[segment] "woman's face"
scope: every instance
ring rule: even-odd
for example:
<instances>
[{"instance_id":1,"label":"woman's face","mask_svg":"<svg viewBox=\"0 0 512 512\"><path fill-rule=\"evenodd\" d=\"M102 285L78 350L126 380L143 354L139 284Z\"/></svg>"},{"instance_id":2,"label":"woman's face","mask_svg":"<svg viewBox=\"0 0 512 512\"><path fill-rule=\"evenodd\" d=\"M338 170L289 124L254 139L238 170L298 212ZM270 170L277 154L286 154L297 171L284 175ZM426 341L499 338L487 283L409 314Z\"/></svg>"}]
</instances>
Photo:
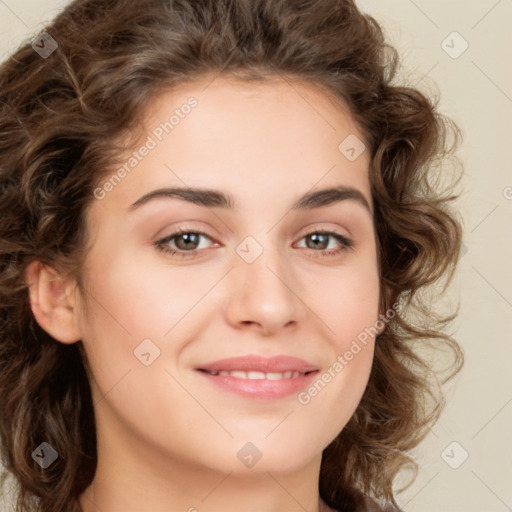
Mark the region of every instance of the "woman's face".
<instances>
[{"instance_id":1,"label":"woman's face","mask_svg":"<svg viewBox=\"0 0 512 512\"><path fill-rule=\"evenodd\" d=\"M140 460L151 460L153 467L184 463L226 472L291 471L319 461L323 449L337 436L356 409L366 385L372 364L374 337L362 334L379 320L379 279L368 170L368 153L361 145L362 136L350 116L313 88L280 80L266 84L238 83L224 77L189 84L153 100L146 113L144 135L135 153L105 176L86 215L92 244L84 269L87 308L78 309L81 336L92 372L99 454L117 450L120 458L131 456L120 449L130 445Z\"/></svg>"}]
</instances>

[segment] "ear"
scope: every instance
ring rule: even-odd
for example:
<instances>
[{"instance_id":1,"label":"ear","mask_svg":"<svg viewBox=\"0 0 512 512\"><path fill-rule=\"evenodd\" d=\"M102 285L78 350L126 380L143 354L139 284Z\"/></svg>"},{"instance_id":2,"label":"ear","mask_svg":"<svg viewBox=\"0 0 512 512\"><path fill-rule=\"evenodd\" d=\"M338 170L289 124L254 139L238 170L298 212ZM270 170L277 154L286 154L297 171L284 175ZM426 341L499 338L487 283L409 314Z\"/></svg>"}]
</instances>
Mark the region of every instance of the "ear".
<instances>
[{"instance_id":1,"label":"ear","mask_svg":"<svg viewBox=\"0 0 512 512\"><path fill-rule=\"evenodd\" d=\"M77 289L75 280L69 277L63 276L54 269L37 261L30 263L25 272L25 279L29 286L29 291L31 308L35 318L40 327L58 341L69 344L79 341L81 337L78 320L78 313L75 300Z\"/></svg>"}]
</instances>

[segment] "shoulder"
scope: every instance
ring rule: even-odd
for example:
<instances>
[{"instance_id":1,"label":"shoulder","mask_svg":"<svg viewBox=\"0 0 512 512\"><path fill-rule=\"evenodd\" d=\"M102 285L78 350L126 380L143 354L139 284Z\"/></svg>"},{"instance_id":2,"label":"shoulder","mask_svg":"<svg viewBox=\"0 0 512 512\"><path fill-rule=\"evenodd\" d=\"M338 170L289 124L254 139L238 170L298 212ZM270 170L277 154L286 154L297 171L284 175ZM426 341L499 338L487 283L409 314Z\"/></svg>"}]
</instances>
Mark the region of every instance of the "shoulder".
<instances>
[{"instance_id":1,"label":"shoulder","mask_svg":"<svg viewBox=\"0 0 512 512\"><path fill-rule=\"evenodd\" d=\"M366 512L402 512L401 510L391 505L383 506L379 505L376 501L368 497L364 497L365 500Z\"/></svg>"},{"instance_id":2,"label":"shoulder","mask_svg":"<svg viewBox=\"0 0 512 512\"><path fill-rule=\"evenodd\" d=\"M360 512L403 512L402 510L390 504L386 505L381 505L376 501L370 497L359 494L357 501L352 503L350 510ZM324 512L342 512L345 510L347 510L346 505L339 508L333 508L329 507L326 503L322 501L322 505L324 508L320 509Z\"/></svg>"}]
</instances>

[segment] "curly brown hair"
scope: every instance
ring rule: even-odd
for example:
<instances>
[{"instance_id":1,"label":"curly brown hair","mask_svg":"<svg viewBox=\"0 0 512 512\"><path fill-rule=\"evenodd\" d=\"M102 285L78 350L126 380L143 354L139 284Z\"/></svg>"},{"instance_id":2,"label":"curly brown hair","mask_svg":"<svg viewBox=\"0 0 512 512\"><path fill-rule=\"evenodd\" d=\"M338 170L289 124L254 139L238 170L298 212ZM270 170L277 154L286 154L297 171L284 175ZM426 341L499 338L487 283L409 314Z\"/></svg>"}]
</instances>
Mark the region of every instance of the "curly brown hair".
<instances>
[{"instance_id":1,"label":"curly brown hair","mask_svg":"<svg viewBox=\"0 0 512 512\"><path fill-rule=\"evenodd\" d=\"M417 467L408 452L425 437L445 405L440 385L458 372L464 359L460 346L443 328L457 315L436 315L424 292L436 283L451 282L461 246L462 227L450 203L456 198L454 183L441 187L443 163L452 160L461 135L456 124L437 110L438 103L415 88L395 84L399 60L395 49L385 41L383 30L373 18L360 12L352 0L77 0L63 10L45 30L59 45L51 55L43 59L28 42L24 44L0 67L0 433L3 464L18 484L17 511L69 512L79 510L78 498L92 481L97 461L94 410L81 342L68 345L56 341L37 324L31 310L24 272L33 261L68 268L79 280L86 244L85 210L94 199L93 191L126 148L117 144L120 134L134 132L141 111L159 93L210 73L231 74L249 82L274 76L291 77L322 88L347 104L363 135L370 155L370 183L375 206L374 221L378 240L382 311L399 301L402 306L376 340L374 360L368 386L352 419L323 453L319 489L323 501L341 511L366 511L366 495L397 508L392 484L403 467ZM429 346L438 351L446 349L454 356L446 378L440 379L422 349ZM43 472L30 455L43 438L60 454L58 461Z\"/></svg>"}]
</instances>

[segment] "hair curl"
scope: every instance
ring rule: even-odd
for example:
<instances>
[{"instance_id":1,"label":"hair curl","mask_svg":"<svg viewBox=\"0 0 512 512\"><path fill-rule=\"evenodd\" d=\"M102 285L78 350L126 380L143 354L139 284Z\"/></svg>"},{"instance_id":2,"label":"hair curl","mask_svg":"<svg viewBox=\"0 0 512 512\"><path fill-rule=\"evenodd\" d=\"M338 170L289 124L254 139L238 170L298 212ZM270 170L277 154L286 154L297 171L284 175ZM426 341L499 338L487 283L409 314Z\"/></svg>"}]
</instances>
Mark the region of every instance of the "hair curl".
<instances>
[{"instance_id":1,"label":"hair curl","mask_svg":"<svg viewBox=\"0 0 512 512\"><path fill-rule=\"evenodd\" d=\"M248 81L282 76L320 87L348 105L365 138L370 157L370 180L375 209L374 221L378 240L382 311L388 310L397 300L403 306L377 338L373 366L367 388L352 419L323 453L320 477L320 495L327 504L342 511L366 511L365 495L397 507L392 484L400 468L416 465L407 453L423 439L445 405L437 376L421 351L425 346L452 351L453 363L447 379L456 374L464 362L461 347L442 328L457 316L435 316L422 291L446 278L446 287L452 278L461 243L462 225L448 204L457 197L450 186L441 191L441 165L455 150L461 132L452 121L438 112L436 103L414 88L395 84L399 59L396 50L386 43L382 29L372 17L362 14L351 0L79 0L66 7L46 29L59 46L46 60L36 53L27 41L0 68L0 430L2 461L19 485L16 511L69 512L79 510L78 497L92 481L97 461L94 411L81 343L66 345L56 341L38 326L31 311L24 271L33 260L70 269L79 279L87 233L83 214L93 198L93 189L126 148L115 143L121 134L135 131L141 111L157 94L210 73L229 74ZM61 455L51 467L42 472L29 454L46 439Z\"/></svg>"}]
</instances>

